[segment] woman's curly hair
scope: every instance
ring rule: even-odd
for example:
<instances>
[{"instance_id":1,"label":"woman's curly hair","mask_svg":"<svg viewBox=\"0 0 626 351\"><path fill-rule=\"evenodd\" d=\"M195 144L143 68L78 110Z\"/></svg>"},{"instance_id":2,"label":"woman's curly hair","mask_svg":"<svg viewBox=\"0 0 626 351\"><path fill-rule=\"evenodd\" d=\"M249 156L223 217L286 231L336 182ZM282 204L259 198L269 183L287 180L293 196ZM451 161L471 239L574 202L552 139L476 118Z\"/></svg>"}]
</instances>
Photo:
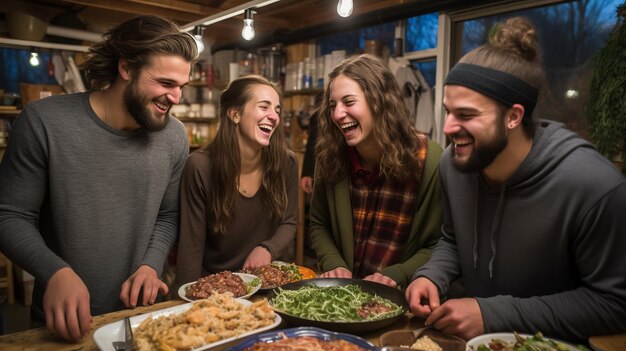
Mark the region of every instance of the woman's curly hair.
<instances>
[{"instance_id":1,"label":"woman's curly hair","mask_svg":"<svg viewBox=\"0 0 626 351\"><path fill-rule=\"evenodd\" d=\"M355 81L361 88L367 101L374 120L373 137L379 149L383 150L378 173L388 181L404 181L421 173L417 159L417 151L421 147L416 131L412 126L410 119L410 114L402 93L391 71L375 56L365 54L348 58L341 63L329 74L330 82L326 90L323 103L319 117L319 132L316 145L316 180L333 184L345 176L346 172L350 168L346 155L347 144L342 133L332 120L329 102L330 98L330 87L335 78L342 75Z\"/></svg>"}]
</instances>

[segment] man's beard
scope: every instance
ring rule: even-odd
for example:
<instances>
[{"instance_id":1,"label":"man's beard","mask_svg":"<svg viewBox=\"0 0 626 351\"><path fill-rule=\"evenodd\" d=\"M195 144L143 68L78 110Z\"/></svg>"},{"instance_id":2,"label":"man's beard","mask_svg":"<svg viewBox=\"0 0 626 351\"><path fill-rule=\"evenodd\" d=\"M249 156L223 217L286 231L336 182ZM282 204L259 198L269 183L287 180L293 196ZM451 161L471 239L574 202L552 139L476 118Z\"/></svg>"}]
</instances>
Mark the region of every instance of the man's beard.
<instances>
[{"instance_id":1,"label":"man's beard","mask_svg":"<svg viewBox=\"0 0 626 351\"><path fill-rule=\"evenodd\" d=\"M153 132L160 131L166 126L169 121L169 115L167 112L162 120L158 120L145 105L150 101L146 97L140 94L137 88L136 80L133 79L126 88L124 94L124 101L127 109L135 121L142 127L148 131Z\"/></svg>"},{"instance_id":2,"label":"man's beard","mask_svg":"<svg viewBox=\"0 0 626 351\"><path fill-rule=\"evenodd\" d=\"M474 138L474 148L466 162L461 162L453 156L453 165L460 171L466 173L470 173L482 171L492 163L495 159L506 147L508 143L508 137L504 125L504 115L503 113L498 116L496 133L493 138L482 143L478 147Z\"/></svg>"}]
</instances>

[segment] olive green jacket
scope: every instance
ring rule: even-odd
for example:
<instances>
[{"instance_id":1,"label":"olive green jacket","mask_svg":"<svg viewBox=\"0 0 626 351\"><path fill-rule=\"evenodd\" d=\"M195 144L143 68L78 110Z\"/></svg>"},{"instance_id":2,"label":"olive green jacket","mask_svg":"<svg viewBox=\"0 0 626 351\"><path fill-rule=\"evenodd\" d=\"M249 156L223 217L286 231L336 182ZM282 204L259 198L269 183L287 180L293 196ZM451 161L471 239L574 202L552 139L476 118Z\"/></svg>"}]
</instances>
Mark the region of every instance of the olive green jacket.
<instances>
[{"instance_id":1,"label":"olive green jacket","mask_svg":"<svg viewBox=\"0 0 626 351\"><path fill-rule=\"evenodd\" d=\"M352 271L354 266L354 238L353 221L348 174L343 179L333 185L316 182L312 197L310 212L310 231L312 247L316 253L320 267L323 272L329 271L339 267L344 267ZM419 188L417 210L413 218L409 237L399 263L391 265L383 269L380 273L393 279L403 288L407 287L415 270L427 262L431 256L432 250L441 235L441 227L443 219L439 178L438 165L442 149L437 143L429 141L426 161Z\"/></svg>"}]
</instances>

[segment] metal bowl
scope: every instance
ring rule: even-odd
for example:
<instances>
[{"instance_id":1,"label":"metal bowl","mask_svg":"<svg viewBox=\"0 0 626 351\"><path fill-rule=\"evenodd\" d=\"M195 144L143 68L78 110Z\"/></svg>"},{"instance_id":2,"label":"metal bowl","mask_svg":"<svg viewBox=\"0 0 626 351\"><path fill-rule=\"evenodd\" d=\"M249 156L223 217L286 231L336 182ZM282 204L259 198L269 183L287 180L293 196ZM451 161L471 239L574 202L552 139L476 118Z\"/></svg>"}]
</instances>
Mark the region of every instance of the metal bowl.
<instances>
[{"instance_id":1,"label":"metal bowl","mask_svg":"<svg viewBox=\"0 0 626 351\"><path fill-rule=\"evenodd\" d=\"M38 41L43 39L46 33L48 25L46 22L39 18L30 14L20 11L13 10L8 12L7 13L6 18L9 35L15 39Z\"/></svg>"},{"instance_id":2,"label":"metal bowl","mask_svg":"<svg viewBox=\"0 0 626 351\"><path fill-rule=\"evenodd\" d=\"M297 290L306 285L314 285L320 287L326 287L352 285L357 285L365 292L382 297L402 307L402 312L396 315L383 319L368 321L333 322L327 321L318 321L307 319L292 315L276 310L277 313L287 322L295 326L311 326L343 333L356 334L365 334L371 332L380 330L394 323L404 316L408 309L408 304L402 291L379 283L357 279L329 278L316 278L314 279L304 280L283 285L280 289L287 290ZM267 296L271 305L272 301L276 296L278 292L275 288Z\"/></svg>"}]
</instances>

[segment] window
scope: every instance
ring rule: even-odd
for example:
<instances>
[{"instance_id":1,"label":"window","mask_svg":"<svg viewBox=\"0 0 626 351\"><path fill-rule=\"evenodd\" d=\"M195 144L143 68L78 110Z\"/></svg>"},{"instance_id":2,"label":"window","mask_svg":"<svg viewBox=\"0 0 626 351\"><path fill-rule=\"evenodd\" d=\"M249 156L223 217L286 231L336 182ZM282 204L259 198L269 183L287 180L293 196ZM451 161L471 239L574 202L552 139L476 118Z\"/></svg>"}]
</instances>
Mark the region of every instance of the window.
<instances>
[{"instance_id":1,"label":"window","mask_svg":"<svg viewBox=\"0 0 626 351\"><path fill-rule=\"evenodd\" d=\"M0 60L3 64L0 67L0 88L6 92L19 93L19 83L54 84L58 84L54 77L49 77L48 68L51 58L52 52L38 51L39 66L32 66L29 62L31 55L31 51L27 50L6 48L0 48Z\"/></svg>"},{"instance_id":2,"label":"window","mask_svg":"<svg viewBox=\"0 0 626 351\"><path fill-rule=\"evenodd\" d=\"M396 22L389 23L367 27L343 33L340 35L334 34L319 38L317 42L320 48L320 55L330 54L334 50L346 50L348 55L365 52L366 45L366 41L371 40L377 40L382 46L382 50L393 50Z\"/></svg>"},{"instance_id":3,"label":"window","mask_svg":"<svg viewBox=\"0 0 626 351\"><path fill-rule=\"evenodd\" d=\"M406 42L404 51L409 52L437 48L438 17L437 13L429 14L413 17L406 20L405 39Z\"/></svg>"},{"instance_id":4,"label":"window","mask_svg":"<svg viewBox=\"0 0 626 351\"><path fill-rule=\"evenodd\" d=\"M420 71L428 83L429 87L434 87L436 84L436 60L434 59L423 61L412 61L411 66L415 69Z\"/></svg>"},{"instance_id":5,"label":"window","mask_svg":"<svg viewBox=\"0 0 626 351\"><path fill-rule=\"evenodd\" d=\"M581 0L542 7L511 12L459 22L457 32L463 33L455 40L460 41L456 47L461 47L462 55L486 42L487 33L493 24L514 16L525 16L537 27L542 53L543 66L546 72L546 87L543 87L539 101L534 113L534 117L556 120L565 123L567 127L587 138L587 119L584 110L588 95L593 67L592 57L604 44L606 37L616 24L616 10L623 0ZM460 55L452 60L458 61Z\"/></svg>"}]
</instances>

